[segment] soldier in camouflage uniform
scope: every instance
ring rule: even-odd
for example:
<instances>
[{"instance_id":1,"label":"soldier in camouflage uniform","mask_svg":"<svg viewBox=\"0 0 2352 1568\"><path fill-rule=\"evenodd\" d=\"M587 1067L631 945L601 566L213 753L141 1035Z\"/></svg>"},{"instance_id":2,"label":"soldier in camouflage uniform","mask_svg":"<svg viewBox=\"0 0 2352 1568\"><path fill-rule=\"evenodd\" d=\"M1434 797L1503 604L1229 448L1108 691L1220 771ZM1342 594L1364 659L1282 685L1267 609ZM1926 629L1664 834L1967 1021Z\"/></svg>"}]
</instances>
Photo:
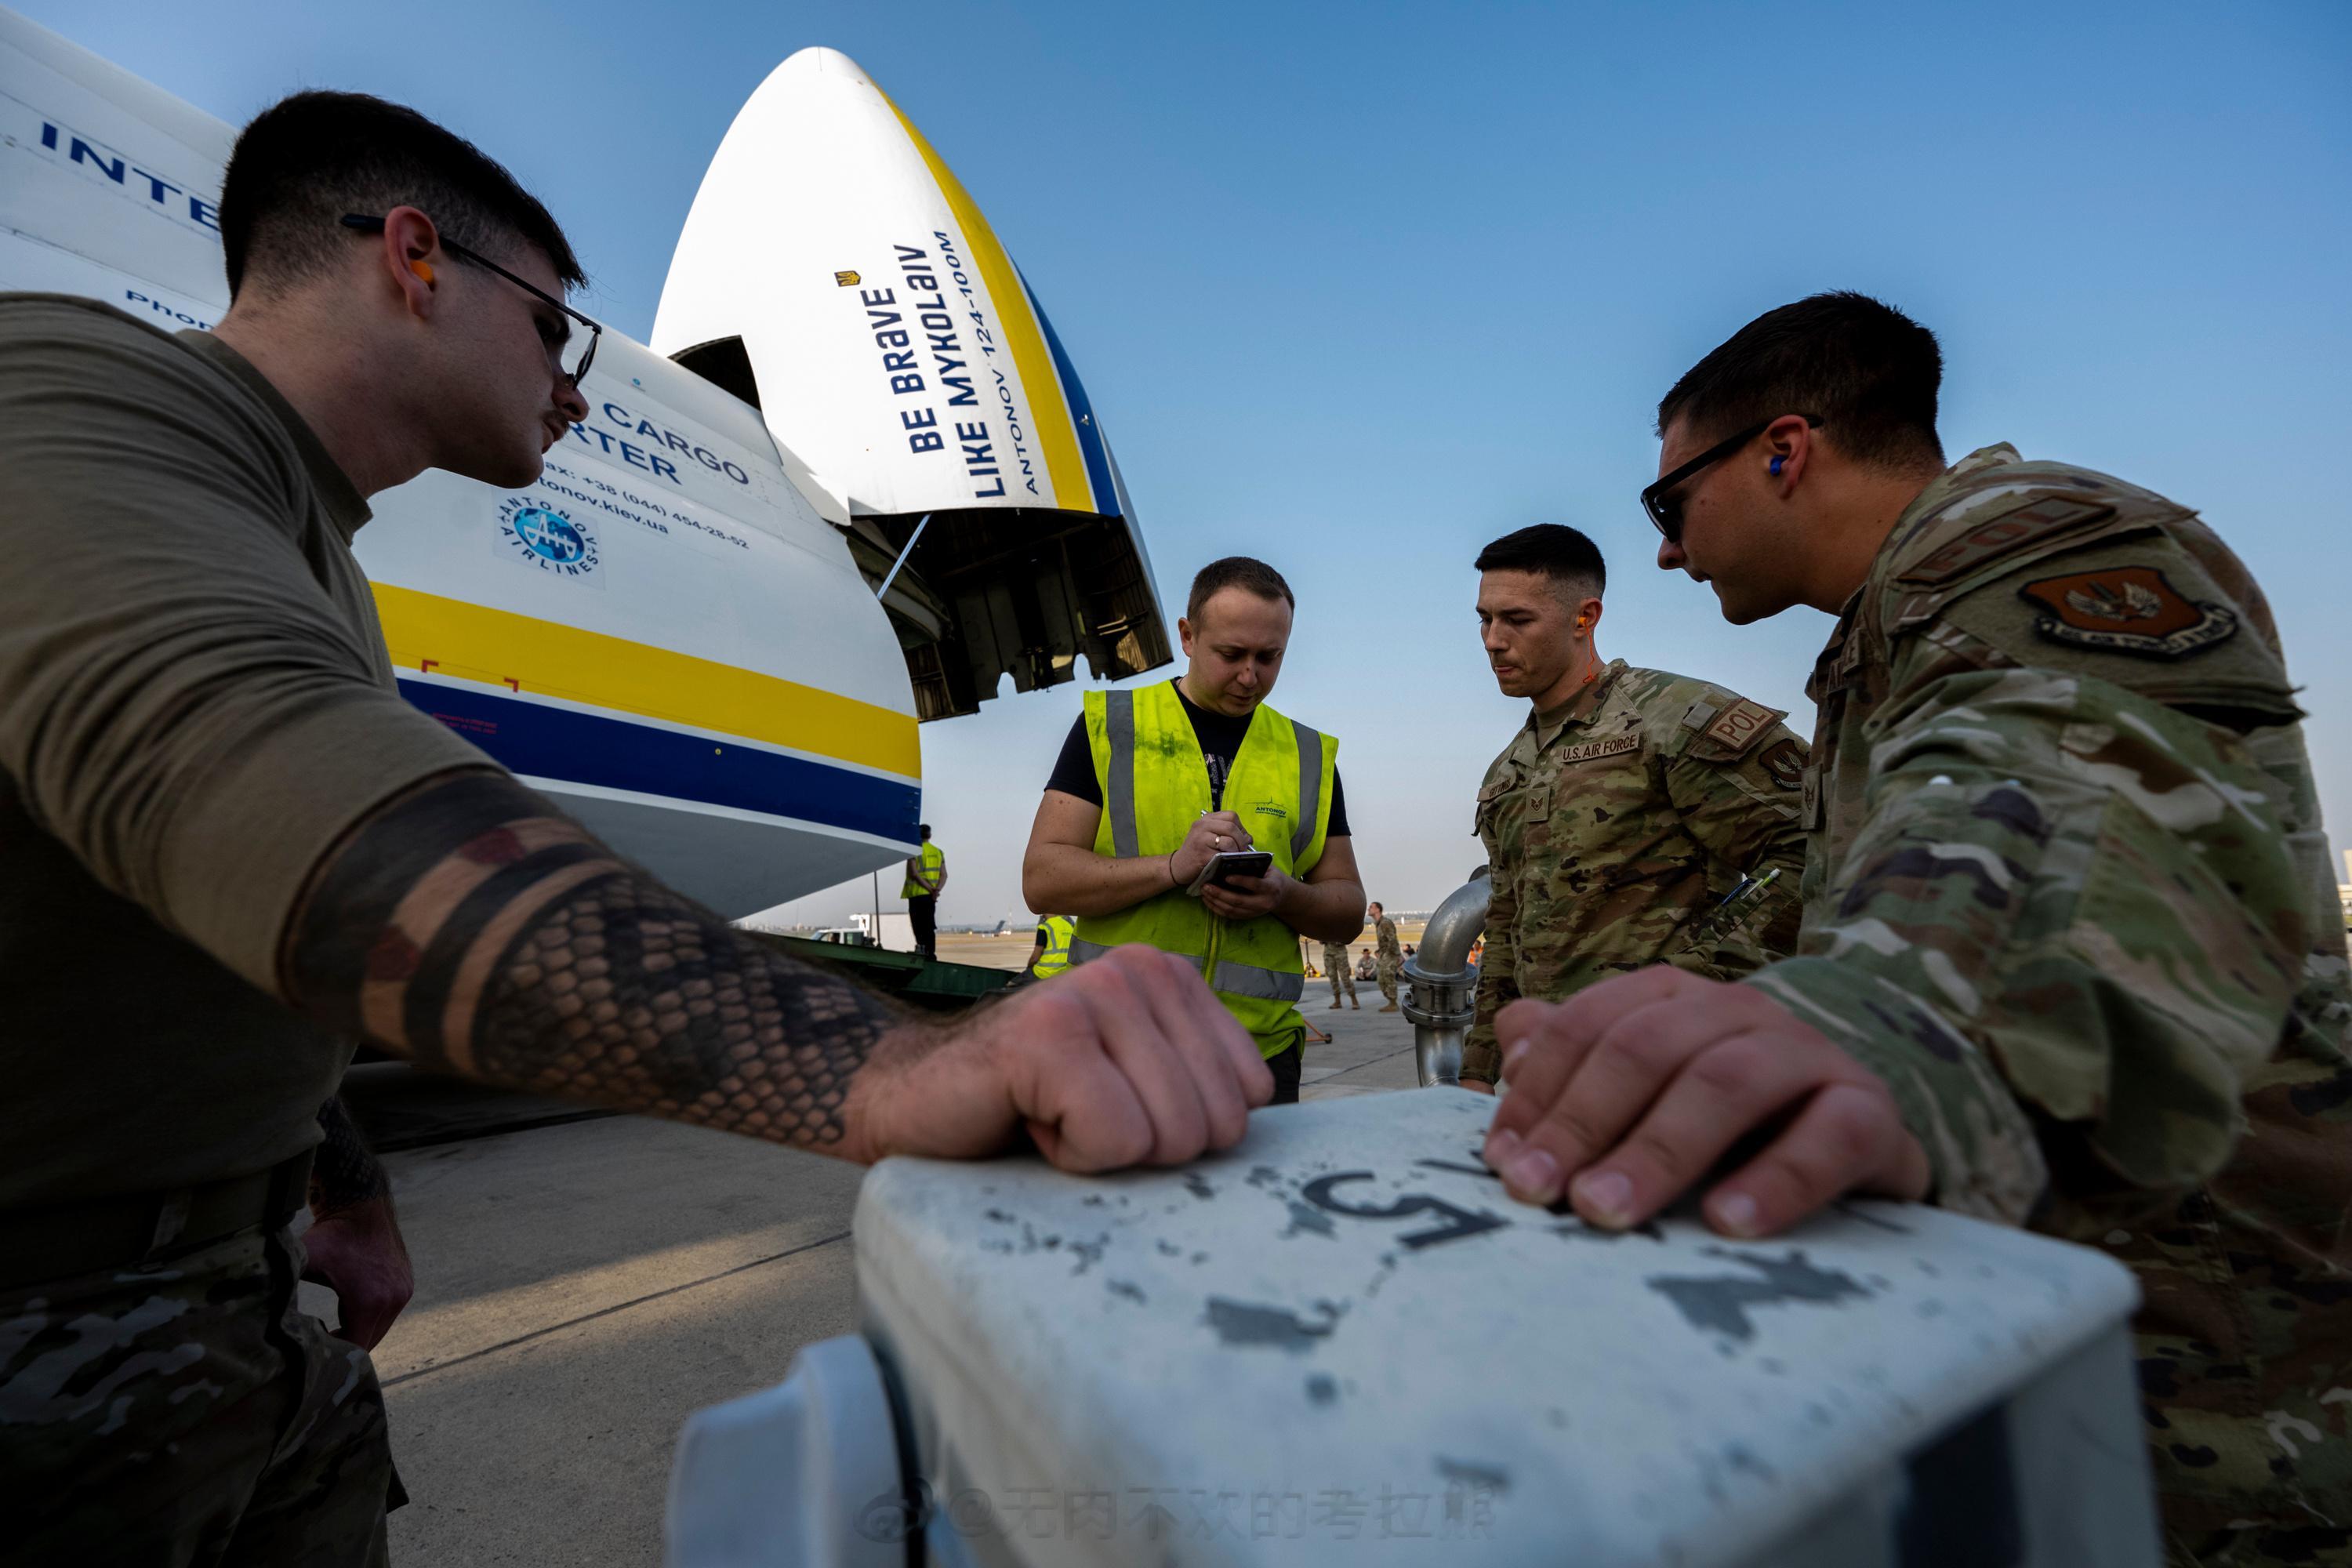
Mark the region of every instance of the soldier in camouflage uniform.
<instances>
[{"instance_id":1,"label":"soldier in camouflage uniform","mask_svg":"<svg viewBox=\"0 0 2352 1568\"><path fill-rule=\"evenodd\" d=\"M1385 915L1382 904L1374 902L1369 905L1368 912L1374 923L1375 938L1374 961L1378 984L1385 999L1381 1012L1399 1011L1397 981L1403 960L1394 922Z\"/></svg>"},{"instance_id":2,"label":"soldier in camouflage uniform","mask_svg":"<svg viewBox=\"0 0 2352 1568\"><path fill-rule=\"evenodd\" d=\"M1349 943L1327 942L1321 944L1321 963L1331 984L1332 994L1331 1008L1336 1010L1341 1006L1341 992L1344 984L1347 1002L1360 1011L1360 1003L1357 998L1356 984L1349 960Z\"/></svg>"},{"instance_id":3,"label":"soldier in camouflage uniform","mask_svg":"<svg viewBox=\"0 0 2352 1568\"><path fill-rule=\"evenodd\" d=\"M236 1563L381 1564L386 1561L386 1510L405 1501L389 1456L383 1396L366 1348L333 1336L295 1302L305 1258L302 1241L284 1228L255 1228L140 1266L102 1268L37 1288L0 1290L0 1430L9 1464L0 1479L0 1516L7 1519L12 1562L211 1563L230 1549Z\"/></svg>"},{"instance_id":4,"label":"soldier in camouflage uniform","mask_svg":"<svg viewBox=\"0 0 2352 1568\"><path fill-rule=\"evenodd\" d=\"M1727 618L1742 624L1800 602L1843 611L1811 687L1821 714L1804 806L1814 836L1800 953L1731 986L1653 972L1599 985L1569 1008L1514 1014L1516 1092L1499 1111L1486 1151L1516 1195L1543 1202L1566 1194L1589 1220L1635 1224L1696 1182L1745 1134L1786 1128L1704 1200L1709 1223L1741 1237L1777 1231L1846 1190L1890 1192L2104 1248L2137 1272L2143 1402L2172 1563L2340 1563L2352 1555L2352 1138L2347 959L2294 692L2263 595L2231 552L2189 510L2114 478L1991 446L1945 469L1933 430L1941 356L1927 331L1874 300L1832 294L1772 311L1702 361L1661 405L1662 479L1643 497L1667 540L1659 562L1714 584Z\"/></svg>"},{"instance_id":5,"label":"soldier in camouflage uniform","mask_svg":"<svg viewBox=\"0 0 2352 1568\"><path fill-rule=\"evenodd\" d=\"M1696 679L1599 660L1595 641L1606 570L1596 546L1574 528L1538 524L1494 542L1478 558L1482 635L1505 693L1531 698L1531 716L1488 770L1478 796L1475 827L1488 855L1493 888L1476 994L1476 1021L1465 1042L1463 1084L1486 1090L1500 1075L1494 1016L1521 995L1558 1001L1604 977L1663 961L1717 978L1737 978L1795 947L1804 842L1798 812L1806 748L1780 721L1786 715ZM1744 890L1773 879L1752 900Z\"/></svg>"},{"instance_id":6,"label":"soldier in camouflage uniform","mask_svg":"<svg viewBox=\"0 0 2352 1568\"><path fill-rule=\"evenodd\" d=\"M411 1288L388 1200L336 1178L328 1103L358 1037L451 1075L677 1119L868 1162L898 1152L991 1152L1025 1125L1048 1158L1089 1171L1234 1144L1276 1087L1259 1047L1188 964L1132 946L945 1029L753 941L632 866L397 692L373 595L349 545L367 500L434 466L504 490L530 483L562 420L589 415L577 384L596 337L572 338L558 295L583 274L551 217L493 161L412 110L354 94L298 93L242 132L217 196L231 306L215 331L171 335L95 300L0 292L0 423L23 438L0 510L0 1563L38 1565L356 1563L383 1556L385 1509L399 1500L368 1354ZM295 1287L307 1268L338 1295L340 1340L299 1311ZM285 1226L308 1197L315 1223L297 1242Z\"/></svg>"}]
</instances>

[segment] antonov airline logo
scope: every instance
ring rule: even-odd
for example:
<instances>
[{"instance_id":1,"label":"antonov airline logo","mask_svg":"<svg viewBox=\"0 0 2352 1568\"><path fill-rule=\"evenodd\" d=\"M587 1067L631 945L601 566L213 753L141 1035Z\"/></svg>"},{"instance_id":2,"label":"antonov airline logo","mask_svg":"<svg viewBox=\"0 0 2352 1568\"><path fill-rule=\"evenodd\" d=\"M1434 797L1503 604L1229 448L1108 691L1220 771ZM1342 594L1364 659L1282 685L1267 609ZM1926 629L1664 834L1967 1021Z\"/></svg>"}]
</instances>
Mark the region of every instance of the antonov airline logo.
<instances>
[{"instance_id":1,"label":"antonov airline logo","mask_svg":"<svg viewBox=\"0 0 2352 1568\"><path fill-rule=\"evenodd\" d=\"M519 560L553 576L578 577L593 575L602 563L596 536L586 523L525 497L506 500L499 511L499 530L503 546Z\"/></svg>"}]
</instances>

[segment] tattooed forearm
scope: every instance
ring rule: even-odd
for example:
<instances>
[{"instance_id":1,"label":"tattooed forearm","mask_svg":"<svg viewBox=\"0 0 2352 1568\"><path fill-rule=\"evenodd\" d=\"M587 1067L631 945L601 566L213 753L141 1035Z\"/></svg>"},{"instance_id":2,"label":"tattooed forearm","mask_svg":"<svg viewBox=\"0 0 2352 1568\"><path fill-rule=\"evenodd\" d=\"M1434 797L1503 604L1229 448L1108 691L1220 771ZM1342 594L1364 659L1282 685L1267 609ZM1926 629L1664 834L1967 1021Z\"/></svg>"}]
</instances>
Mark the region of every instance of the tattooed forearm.
<instances>
[{"instance_id":1,"label":"tattooed forearm","mask_svg":"<svg viewBox=\"0 0 2352 1568\"><path fill-rule=\"evenodd\" d=\"M881 1003L851 984L764 950L649 879L625 868L581 886L546 908L506 949L486 984L472 1037L472 1071L482 1076L796 1143L821 1144L839 1140L848 1082L895 1018Z\"/></svg>"},{"instance_id":2,"label":"tattooed forearm","mask_svg":"<svg viewBox=\"0 0 2352 1568\"><path fill-rule=\"evenodd\" d=\"M338 1097L324 1102L317 1116L324 1136L314 1155L307 1198L313 1215L321 1216L386 1198L390 1192L389 1180L380 1162L367 1146L348 1110Z\"/></svg>"},{"instance_id":3,"label":"tattooed forearm","mask_svg":"<svg viewBox=\"0 0 2352 1568\"><path fill-rule=\"evenodd\" d=\"M856 985L763 948L611 853L545 801L502 774L476 773L437 780L377 813L350 836L320 870L289 931L283 963L289 996L315 1016L340 1021L418 1060L479 1079L810 1145L839 1142L849 1081L900 1015Z\"/></svg>"}]
</instances>

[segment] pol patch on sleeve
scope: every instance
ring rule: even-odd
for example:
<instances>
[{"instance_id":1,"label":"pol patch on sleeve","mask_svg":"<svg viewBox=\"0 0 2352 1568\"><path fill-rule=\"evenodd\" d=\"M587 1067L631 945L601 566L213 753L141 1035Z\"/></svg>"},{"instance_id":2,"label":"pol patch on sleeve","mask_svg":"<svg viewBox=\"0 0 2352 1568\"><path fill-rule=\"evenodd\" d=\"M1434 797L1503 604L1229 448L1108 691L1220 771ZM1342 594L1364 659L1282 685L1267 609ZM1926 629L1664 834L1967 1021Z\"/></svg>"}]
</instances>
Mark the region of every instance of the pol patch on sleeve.
<instances>
[{"instance_id":1,"label":"pol patch on sleeve","mask_svg":"<svg viewBox=\"0 0 2352 1568\"><path fill-rule=\"evenodd\" d=\"M1745 699L1737 699L1724 707L1702 731L1703 736L1721 745L1727 755L1738 756L1784 717L1784 713Z\"/></svg>"}]
</instances>

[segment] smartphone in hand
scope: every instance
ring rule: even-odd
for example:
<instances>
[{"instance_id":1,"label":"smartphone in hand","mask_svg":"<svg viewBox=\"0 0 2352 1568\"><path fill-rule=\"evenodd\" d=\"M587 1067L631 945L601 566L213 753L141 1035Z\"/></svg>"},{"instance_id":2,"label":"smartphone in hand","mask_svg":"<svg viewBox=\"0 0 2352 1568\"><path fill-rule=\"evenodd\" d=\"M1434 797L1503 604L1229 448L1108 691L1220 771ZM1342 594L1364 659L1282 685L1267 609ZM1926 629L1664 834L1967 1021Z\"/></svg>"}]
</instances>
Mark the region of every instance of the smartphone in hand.
<instances>
[{"instance_id":1,"label":"smartphone in hand","mask_svg":"<svg viewBox=\"0 0 2352 1568\"><path fill-rule=\"evenodd\" d=\"M1209 885L1226 885L1236 878L1254 878L1262 876L1271 868L1271 852L1259 850L1221 852L1212 856L1200 874L1187 889L1190 896L1199 897L1202 889Z\"/></svg>"}]
</instances>

